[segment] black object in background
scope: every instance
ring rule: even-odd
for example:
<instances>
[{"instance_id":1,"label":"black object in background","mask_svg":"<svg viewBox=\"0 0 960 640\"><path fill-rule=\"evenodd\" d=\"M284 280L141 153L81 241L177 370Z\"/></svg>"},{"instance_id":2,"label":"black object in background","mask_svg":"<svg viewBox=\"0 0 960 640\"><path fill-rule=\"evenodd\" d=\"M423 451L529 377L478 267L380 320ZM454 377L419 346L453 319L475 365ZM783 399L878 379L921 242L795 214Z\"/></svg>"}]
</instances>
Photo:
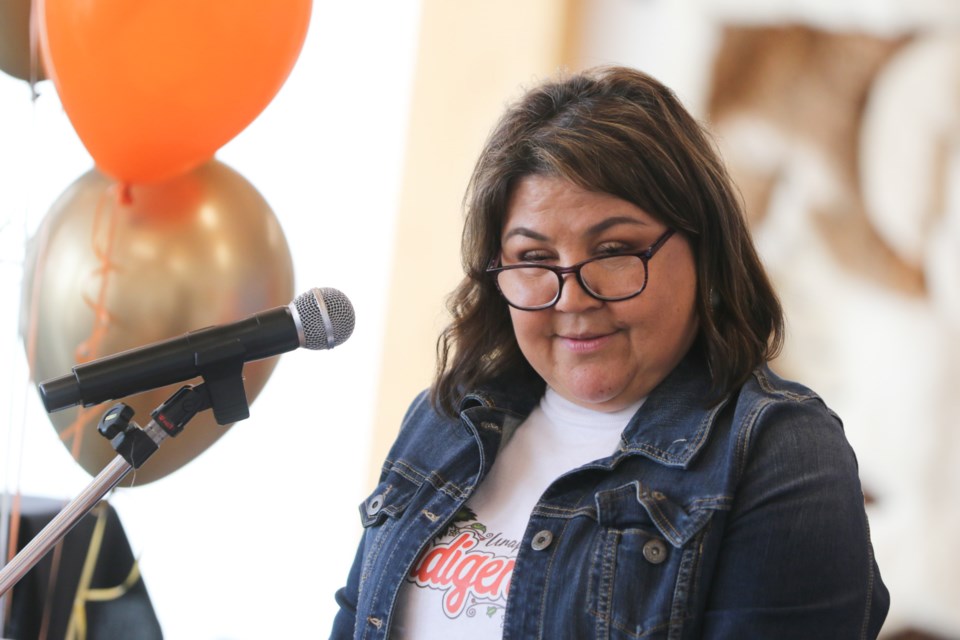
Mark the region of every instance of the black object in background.
<instances>
[{"instance_id":1,"label":"black object in background","mask_svg":"<svg viewBox=\"0 0 960 640\"><path fill-rule=\"evenodd\" d=\"M99 515L104 510L105 523L96 562L88 589L111 589L124 584L133 569L135 559L116 512L108 503L102 502L89 513L63 538L59 552L49 553L12 588L12 604L3 637L12 640L35 640L40 638L46 609L49 616L44 637L53 640L65 637L73 610L74 602ZM122 594L112 599L84 602L86 640L162 640L162 631L143 580L138 577ZM27 544L62 508L63 504L57 500L29 497L22 497L18 550ZM58 559L57 573L51 583L53 564Z\"/></svg>"}]
</instances>

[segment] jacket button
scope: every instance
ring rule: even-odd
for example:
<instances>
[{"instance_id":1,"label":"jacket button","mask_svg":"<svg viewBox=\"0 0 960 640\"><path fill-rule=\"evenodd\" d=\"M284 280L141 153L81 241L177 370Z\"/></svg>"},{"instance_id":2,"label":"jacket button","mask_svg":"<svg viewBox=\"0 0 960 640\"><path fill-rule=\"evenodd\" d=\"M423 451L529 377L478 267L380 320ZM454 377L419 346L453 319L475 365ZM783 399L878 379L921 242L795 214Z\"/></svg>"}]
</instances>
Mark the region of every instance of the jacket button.
<instances>
[{"instance_id":1,"label":"jacket button","mask_svg":"<svg viewBox=\"0 0 960 640\"><path fill-rule=\"evenodd\" d=\"M551 543L554 535L548 530L542 530L534 536L531 542L531 546L534 550L538 551L546 549Z\"/></svg>"},{"instance_id":2,"label":"jacket button","mask_svg":"<svg viewBox=\"0 0 960 640\"><path fill-rule=\"evenodd\" d=\"M667 548L663 541L656 539L651 539L645 543L642 549L642 552L645 559L652 564L656 565L665 561L667 556Z\"/></svg>"},{"instance_id":3,"label":"jacket button","mask_svg":"<svg viewBox=\"0 0 960 640\"><path fill-rule=\"evenodd\" d=\"M375 516L382 509L384 502L384 498L383 494L377 494L368 501L365 509L368 516Z\"/></svg>"}]
</instances>

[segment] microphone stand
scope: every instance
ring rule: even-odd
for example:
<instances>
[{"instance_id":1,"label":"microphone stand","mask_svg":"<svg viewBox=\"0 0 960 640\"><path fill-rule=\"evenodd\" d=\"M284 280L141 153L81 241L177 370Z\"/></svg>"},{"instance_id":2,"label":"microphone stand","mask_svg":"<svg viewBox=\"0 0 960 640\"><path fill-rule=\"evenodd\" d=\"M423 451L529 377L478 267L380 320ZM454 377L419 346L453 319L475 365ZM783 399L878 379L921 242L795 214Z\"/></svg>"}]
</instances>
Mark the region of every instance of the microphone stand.
<instances>
[{"instance_id":1,"label":"microphone stand","mask_svg":"<svg viewBox=\"0 0 960 640\"><path fill-rule=\"evenodd\" d=\"M67 505L6 565L0 568L0 596L4 595L31 569L112 489L132 470L140 467L158 448L167 437L175 437L197 413L211 407L213 399L207 382L194 386L184 386L152 412L150 421L144 429L131 420L135 412L127 404L117 404L105 413L98 426L98 432L111 440L111 444L118 454L77 497Z\"/></svg>"}]
</instances>

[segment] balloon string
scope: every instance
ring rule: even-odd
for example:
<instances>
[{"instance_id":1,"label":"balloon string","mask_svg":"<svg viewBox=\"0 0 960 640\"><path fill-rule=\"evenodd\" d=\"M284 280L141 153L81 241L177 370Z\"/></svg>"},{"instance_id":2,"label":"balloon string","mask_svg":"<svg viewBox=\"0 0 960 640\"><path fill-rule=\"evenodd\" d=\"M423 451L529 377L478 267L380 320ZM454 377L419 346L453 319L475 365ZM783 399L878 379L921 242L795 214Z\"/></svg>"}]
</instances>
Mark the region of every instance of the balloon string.
<instances>
[{"instance_id":1,"label":"balloon string","mask_svg":"<svg viewBox=\"0 0 960 640\"><path fill-rule=\"evenodd\" d=\"M37 89L37 85L40 79L41 64L39 52L39 3L31 1L30 6L28 26L29 54L29 83L31 94L31 99L35 104L40 95Z\"/></svg>"},{"instance_id":2,"label":"balloon string","mask_svg":"<svg viewBox=\"0 0 960 640\"><path fill-rule=\"evenodd\" d=\"M0 554L4 554L0 561L0 566L5 565L16 556L19 546L19 540L22 521L22 505L21 480L25 441L25 417L21 415L19 423L19 451L16 464L12 465L14 432L13 405L13 387L11 387L11 404L6 456L7 469L14 467L13 478L6 472L3 477L2 496L0 500ZM36 125L38 92L37 87L40 78L38 3L30 3L28 30L30 58L29 73L29 84L31 96L31 129L35 133ZM7 621L11 619L12 607L12 590L6 594L0 595L0 635L2 635ZM24 246L29 235L27 231L30 206L27 201L22 219ZM36 318L31 304L27 338L29 339L34 328ZM32 360L29 355L29 341L28 343L28 371L32 371ZM32 161L28 166L27 172L36 167ZM20 267L25 268L25 260L21 259ZM6 227L10 220L6 220L2 226ZM44 242L41 250L46 251ZM29 190L27 190L27 199L29 202ZM8 485L12 481L14 486Z\"/></svg>"},{"instance_id":3,"label":"balloon string","mask_svg":"<svg viewBox=\"0 0 960 640\"><path fill-rule=\"evenodd\" d=\"M108 188L101 196L95 210L92 232L91 246L98 265L91 274L99 278L99 285L95 299L91 299L84 291L83 298L85 303L94 314L93 327L90 336L79 344L75 351L75 359L78 365L97 357L112 319L106 305L106 296L111 273L117 271L117 266L112 262L111 257L116 230L116 206L104 207L106 196L112 188Z\"/></svg>"},{"instance_id":4,"label":"balloon string","mask_svg":"<svg viewBox=\"0 0 960 640\"><path fill-rule=\"evenodd\" d=\"M76 364L87 362L99 356L104 339L113 319L106 306L106 297L111 274L118 271L117 265L111 260L117 226L117 209L129 196L129 186L121 186L115 196L109 202L107 197L116 187L109 187L102 193L95 208L91 239L91 247L97 262L97 266L90 275L99 280L95 299L83 292L81 297L93 313L93 325L90 335L77 345L74 355ZM59 434L62 441L72 437L71 453L74 458L78 458L85 433L82 428L91 409L80 407L74 421Z\"/></svg>"},{"instance_id":5,"label":"balloon string","mask_svg":"<svg viewBox=\"0 0 960 640\"><path fill-rule=\"evenodd\" d=\"M65 441L72 437L73 438L70 449L72 457L78 459L80 454L83 438L85 434L83 428L87 417L91 410L87 408L80 407L77 411L75 418L70 424L60 432L59 436L62 441Z\"/></svg>"}]
</instances>

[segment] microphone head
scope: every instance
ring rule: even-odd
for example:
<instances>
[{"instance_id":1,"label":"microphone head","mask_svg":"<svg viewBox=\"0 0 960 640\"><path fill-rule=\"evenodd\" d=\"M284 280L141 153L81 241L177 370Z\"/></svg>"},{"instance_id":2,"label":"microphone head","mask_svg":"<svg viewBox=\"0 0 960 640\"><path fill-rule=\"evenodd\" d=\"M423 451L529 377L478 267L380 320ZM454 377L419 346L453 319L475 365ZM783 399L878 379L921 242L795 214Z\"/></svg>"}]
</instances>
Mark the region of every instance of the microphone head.
<instances>
[{"instance_id":1,"label":"microphone head","mask_svg":"<svg viewBox=\"0 0 960 640\"><path fill-rule=\"evenodd\" d=\"M321 350L330 349L343 343L351 336L355 323L354 309L348 298L339 289L326 288L314 288L298 296L290 305L293 311L300 337L301 346L308 349Z\"/></svg>"}]
</instances>

